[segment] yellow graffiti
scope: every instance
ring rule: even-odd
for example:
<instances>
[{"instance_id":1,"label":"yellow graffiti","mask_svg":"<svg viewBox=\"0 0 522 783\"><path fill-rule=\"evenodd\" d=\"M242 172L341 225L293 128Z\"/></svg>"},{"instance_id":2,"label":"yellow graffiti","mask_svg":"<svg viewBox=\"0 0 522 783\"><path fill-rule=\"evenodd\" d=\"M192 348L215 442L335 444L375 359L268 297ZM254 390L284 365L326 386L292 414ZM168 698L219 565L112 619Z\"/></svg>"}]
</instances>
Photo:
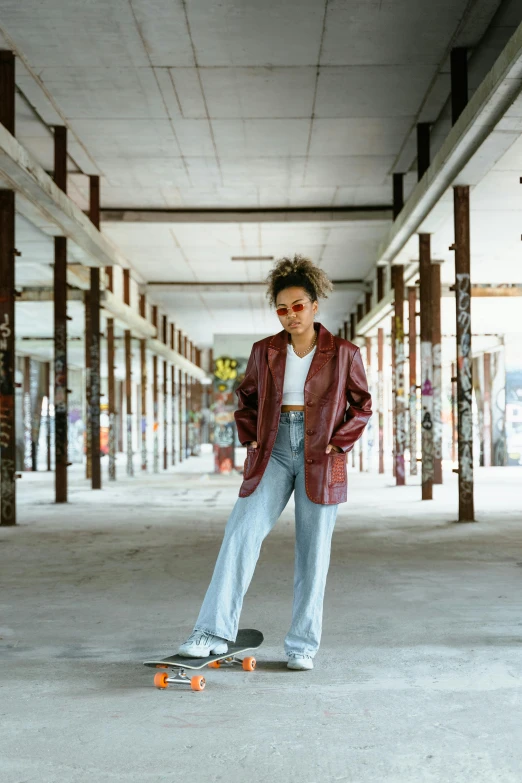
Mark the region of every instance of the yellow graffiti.
<instances>
[{"instance_id":1,"label":"yellow graffiti","mask_svg":"<svg viewBox=\"0 0 522 783\"><path fill-rule=\"evenodd\" d=\"M235 380L237 377L237 360L226 357L221 357L216 360L214 373L215 377L222 381Z\"/></svg>"}]
</instances>

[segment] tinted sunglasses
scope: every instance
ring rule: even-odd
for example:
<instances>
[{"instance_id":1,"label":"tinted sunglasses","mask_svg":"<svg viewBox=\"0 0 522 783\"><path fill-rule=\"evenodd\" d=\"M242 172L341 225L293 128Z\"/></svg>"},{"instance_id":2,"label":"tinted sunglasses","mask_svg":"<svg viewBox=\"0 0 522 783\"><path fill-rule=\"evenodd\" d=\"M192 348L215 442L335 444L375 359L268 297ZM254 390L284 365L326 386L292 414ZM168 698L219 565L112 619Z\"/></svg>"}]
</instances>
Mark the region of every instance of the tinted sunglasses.
<instances>
[{"instance_id":1,"label":"tinted sunglasses","mask_svg":"<svg viewBox=\"0 0 522 783\"><path fill-rule=\"evenodd\" d=\"M305 303L299 303L292 305L289 309L283 306L276 309L276 313L280 316L287 316L290 311L297 312L303 311L305 307Z\"/></svg>"}]
</instances>

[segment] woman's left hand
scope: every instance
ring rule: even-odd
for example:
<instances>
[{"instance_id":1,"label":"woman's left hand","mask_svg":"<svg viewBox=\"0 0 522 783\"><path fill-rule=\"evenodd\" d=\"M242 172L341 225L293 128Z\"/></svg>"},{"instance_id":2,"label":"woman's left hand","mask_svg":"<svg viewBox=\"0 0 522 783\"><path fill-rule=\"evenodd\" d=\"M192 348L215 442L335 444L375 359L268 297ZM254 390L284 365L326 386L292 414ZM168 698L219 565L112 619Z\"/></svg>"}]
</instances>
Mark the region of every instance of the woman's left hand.
<instances>
[{"instance_id":1,"label":"woman's left hand","mask_svg":"<svg viewBox=\"0 0 522 783\"><path fill-rule=\"evenodd\" d=\"M330 443L327 447L326 449L326 453L329 454L332 450L339 453L340 452L343 450L339 447Z\"/></svg>"}]
</instances>

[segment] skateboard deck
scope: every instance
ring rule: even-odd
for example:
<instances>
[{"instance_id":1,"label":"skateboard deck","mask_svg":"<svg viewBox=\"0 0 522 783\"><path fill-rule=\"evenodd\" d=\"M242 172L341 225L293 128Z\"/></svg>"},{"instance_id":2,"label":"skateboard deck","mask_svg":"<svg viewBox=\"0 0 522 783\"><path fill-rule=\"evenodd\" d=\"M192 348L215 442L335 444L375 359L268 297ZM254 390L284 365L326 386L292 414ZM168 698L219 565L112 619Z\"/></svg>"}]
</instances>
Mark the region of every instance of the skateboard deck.
<instances>
[{"instance_id":1,"label":"skateboard deck","mask_svg":"<svg viewBox=\"0 0 522 783\"><path fill-rule=\"evenodd\" d=\"M203 690L206 683L205 678L200 675L190 677L185 673L185 669L194 670L202 669L207 665L211 668L219 668L236 664L242 664L243 670L252 671L256 668L256 659L250 656L242 659L235 658L240 654L249 650L256 649L262 644L264 637L260 631L253 629L240 629L235 641L229 644L227 653L219 655L212 655L202 658L187 657L176 654L168 657L145 661L143 665L164 670L170 668L176 670L176 675L170 678L166 671L158 672L154 678L154 685L160 689L166 689L171 684L190 684L193 690Z\"/></svg>"}]
</instances>

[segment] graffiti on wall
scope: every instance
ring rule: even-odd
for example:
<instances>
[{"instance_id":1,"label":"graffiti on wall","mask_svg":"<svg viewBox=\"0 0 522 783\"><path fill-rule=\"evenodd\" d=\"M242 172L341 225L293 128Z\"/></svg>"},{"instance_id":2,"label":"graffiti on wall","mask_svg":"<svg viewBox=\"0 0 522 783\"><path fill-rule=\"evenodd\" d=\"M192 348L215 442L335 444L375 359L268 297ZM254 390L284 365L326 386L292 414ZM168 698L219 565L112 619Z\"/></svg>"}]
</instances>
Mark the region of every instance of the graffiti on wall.
<instances>
[{"instance_id":1,"label":"graffiti on wall","mask_svg":"<svg viewBox=\"0 0 522 783\"><path fill-rule=\"evenodd\" d=\"M456 294L457 320L459 329L457 349L458 392L459 462L459 485L461 497L473 496L473 429L472 406L472 372L471 339L470 288L470 275L466 273L457 273L456 278Z\"/></svg>"},{"instance_id":2,"label":"graffiti on wall","mask_svg":"<svg viewBox=\"0 0 522 783\"><path fill-rule=\"evenodd\" d=\"M395 316L395 416L396 420L395 425L395 467L397 484L405 484L405 466L404 455L407 437L406 426L406 406L405 383L405 361L404 340L403 319L399 316Z\"/></svg>"},{"instance_id":3,"label":"graffiti on wall","mask_svg":"<svg viewBox=\"0 0 522 783\"><path fill-rule=\"evenodd\" d=\"M237 399L234 392L243 379L247 363L246 359L223 355L215 358L213 376L213 398L214 430L213 437L215 472L222 473L230 473L234 468L234 453L235 447L238 443L234 417L234 412L237 406Z\"/></svg>"}]
</instances>

